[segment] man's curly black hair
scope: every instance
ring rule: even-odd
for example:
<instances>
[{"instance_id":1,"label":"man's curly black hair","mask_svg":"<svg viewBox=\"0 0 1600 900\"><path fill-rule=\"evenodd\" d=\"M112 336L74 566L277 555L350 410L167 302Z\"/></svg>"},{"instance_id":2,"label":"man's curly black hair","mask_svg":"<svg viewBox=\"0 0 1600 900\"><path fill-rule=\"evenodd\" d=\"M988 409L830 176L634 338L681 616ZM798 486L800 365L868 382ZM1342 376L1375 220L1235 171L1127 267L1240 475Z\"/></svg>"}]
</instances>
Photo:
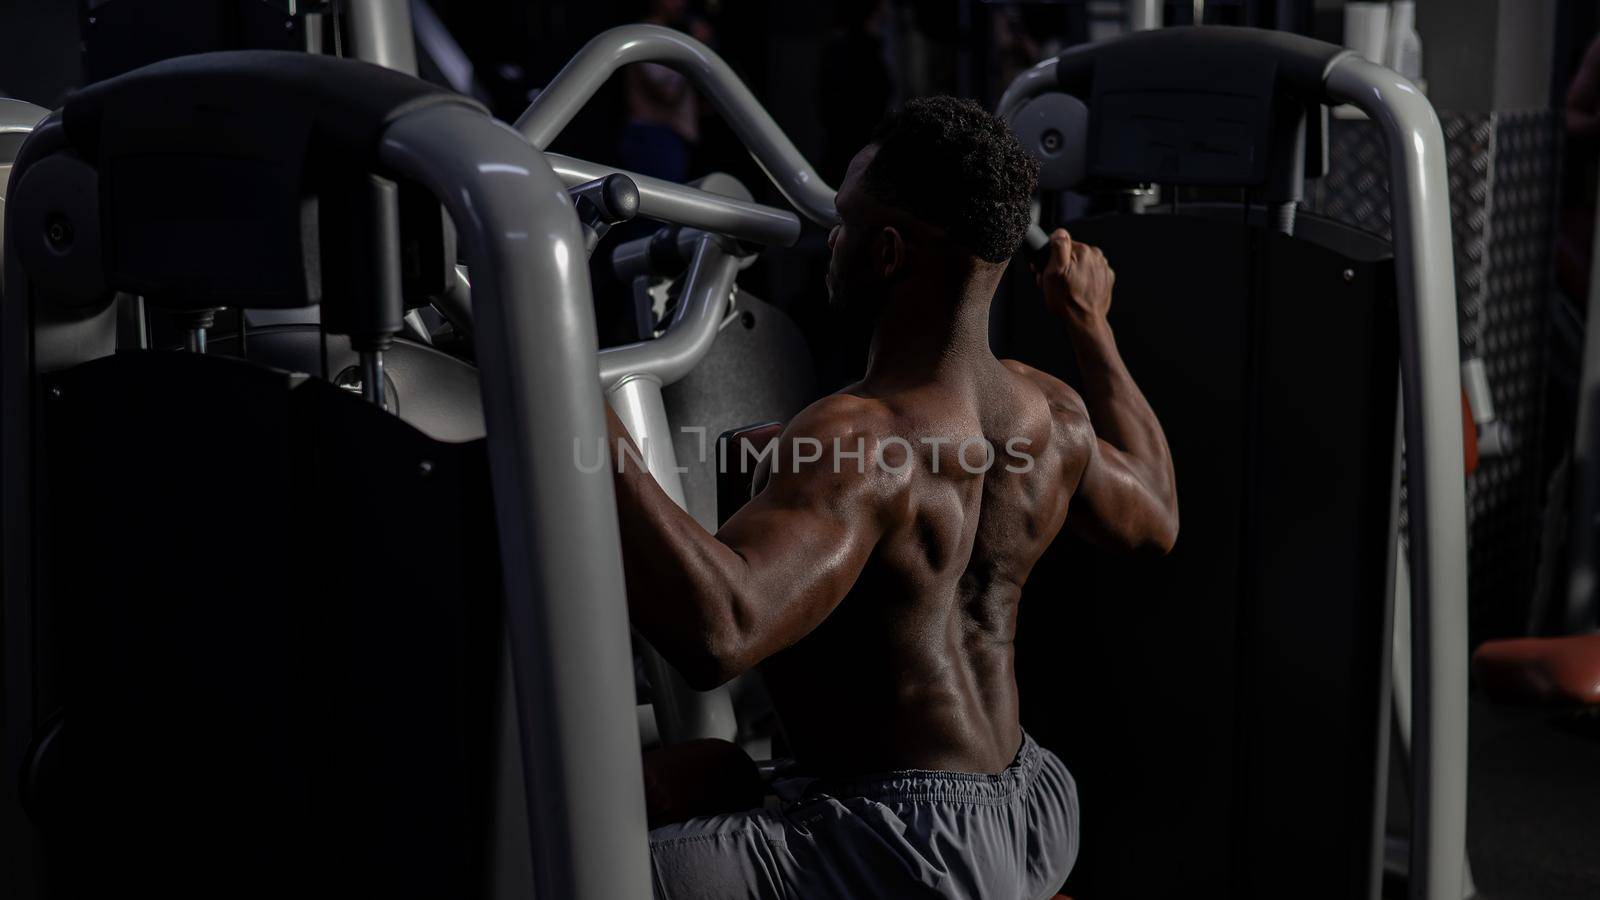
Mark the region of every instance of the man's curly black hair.
<instances>
[{"instance_id":1,"label":"man's curly black hair","mask_svg":"<svg viewBox=\"0 0 1600 900\"><path fill-rule=\"evenodd\" d=\"M973 101L946 96L910 100L902 111L892 113L879 124L870 142L878 148L863 177L863 188L870 196L945 230L951 239L991 264L1005 261L1018 249L1030 222L1030 204L1037 185L1038 163L1023 149L1006 124Z\"/></svg>"}]
</instances>

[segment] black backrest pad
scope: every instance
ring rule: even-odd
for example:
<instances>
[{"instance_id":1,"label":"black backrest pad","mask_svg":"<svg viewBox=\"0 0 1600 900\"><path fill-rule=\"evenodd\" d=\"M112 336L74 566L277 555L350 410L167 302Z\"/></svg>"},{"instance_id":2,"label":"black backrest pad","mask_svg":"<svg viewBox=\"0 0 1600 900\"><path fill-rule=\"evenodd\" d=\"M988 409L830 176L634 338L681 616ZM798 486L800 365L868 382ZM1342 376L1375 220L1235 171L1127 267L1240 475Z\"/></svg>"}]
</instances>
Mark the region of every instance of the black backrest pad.
<instances>
[{"instance_id":1,"label":"black backrest pad","mask_svg":"<svg viewBox=\"0 0 1600 900\"><path fill-rule=\"evenodd\" d=\"M1322 94L1322 75L1331 61L1345 49L1298 35L1253 29L1207 26L1139 32L1114 40L1073 48L1057 58L1056 76L1062 90L1089 102L1088 174L1119 181L1193 185L1258 186L1304 151L1294 134L1306 112L1314 112ZM1274 160L1274 153L1292 158Z\"/></svg>"},{"instance_id":2,"label":"black backrest pad","mask_svg":"<svg viewBox=\"0 0 1600 900\"><path fill-rule=\"evenodd\" d=\"M87 88L70 98L63 112L67 141L101 173L100 209L108 284L114 288L145 295L166 306L214 306L293 307L319 302L324 288L316 203L347 189L362 172L382 172L377 161L378 141L388 124L408 112L433 104L456 104L482 109L473 101L380 66L307 54L278 51L231 51L162 61Z\"/></svg>"},{"instance_id":3,"label":"black backrest pad","mask_svg":"<svg viewBox=\"0 0 1600 900\"><path fill-rule=\"evenodd\" d=\"M426 898L483 896L497 666L503 650L499 572L484 442L439 442L327 382L220 356L127 351L50 376L41 411L41 537L51 600L39 606L40 702L44 710L66 709L62 794L43 801L58 896L373 896Z\"/></svg>"},{"instance_id":4,"label":"black backrest pad","mask_svg":"<svg viewBox=\"0 0 1600 900\"><path fill-rule=\"evenodd\" d=\"M1231 216L1112 216L1069 224L1072 235L1102 248L1118 276L1111 320L1127 364L1165 426L1176 469L1182 530L1172 555L1158 560L1111 557L1064 536L1042 559L1024 588L1017 656L1024 725L1061 755L1078 779L1086 823L1081 856L1068 893L1109 899L1189 896L1347 898L1364 895L1375 864L1372 824L1377 811L1394 505L1398 367L1393 264L1376 239L1345 230L1342 251L1246 225L1237 206ZM996 312L996 349L1074 381L1073 354L1060 324L1052 321L1029 284ZM1307 215L1297 234L1329 231Z\"/></svg>"}]
</instances>

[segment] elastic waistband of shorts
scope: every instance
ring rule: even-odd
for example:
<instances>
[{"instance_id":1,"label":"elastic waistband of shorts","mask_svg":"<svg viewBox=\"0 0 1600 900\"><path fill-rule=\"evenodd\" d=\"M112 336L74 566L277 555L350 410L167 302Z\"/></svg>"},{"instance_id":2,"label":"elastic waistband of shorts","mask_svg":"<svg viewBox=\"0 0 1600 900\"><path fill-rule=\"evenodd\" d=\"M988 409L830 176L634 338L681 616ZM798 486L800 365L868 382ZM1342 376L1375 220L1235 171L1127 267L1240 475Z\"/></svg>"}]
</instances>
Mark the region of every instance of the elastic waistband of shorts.
<instances>
[{"instance_id":1,"label":"elastic waistband of shorts","mask_svg":"<svg viewBox=\"0 0 1600 900\"><path fill-rule=\"evenodd\" d=\"M845 779L819 779L807 786L805 794L809 796L860 797L873 800L937 800L988 803L1008 803L1020 796L1030 785L1042 764L1046 751L1024 732L1022 743L1013 761L1000 773L992 774L913 769Z\"/></svg>"}]
</instances>

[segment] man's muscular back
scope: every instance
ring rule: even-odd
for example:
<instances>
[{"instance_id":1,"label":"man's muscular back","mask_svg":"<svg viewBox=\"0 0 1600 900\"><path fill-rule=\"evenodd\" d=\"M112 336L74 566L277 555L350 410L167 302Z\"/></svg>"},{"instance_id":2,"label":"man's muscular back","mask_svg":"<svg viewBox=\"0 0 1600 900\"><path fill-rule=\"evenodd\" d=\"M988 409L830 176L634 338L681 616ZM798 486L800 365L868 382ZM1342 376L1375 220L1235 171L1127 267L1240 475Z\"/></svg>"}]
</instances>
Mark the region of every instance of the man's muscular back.
<instances>
[{"instance_id":1,"label":"man's muscular back","mask_svg":"<svg viewBox=\"0 0 1600 900\"><path fill-rule=\"evenodd\" d=\"M1094 448L1088 416L1076 394L1054 378L1021 364L986 355L914 385L863 382L816 404L820 417L850 417L872 434L861 436L864 465L882 467L882 500L891 520L853 587L832 614L808 635L761 666L798 758L809 771L840 775L911 768L996 773L1010 762L1021 739L1013 656L1019 596L1030 571L1062 527L1074 491ZM779 456L779 475L807 476L806 465L856 465L856 458L835 458L830 445L818 462L796 466Z\"/></svg>"},{"instance_id":2,"label":"man's muscular back","mask_svg":"<svg viewBox=\"0 0 1600 900\"><path fill-rule=\"evenodd\" d=\"M910 768L993 773L1008 765L1020 742L1012 652L1020 593L1029 572L1064 524L1104 547L1165 551L1176 537L1177 512L1170 456L1159 423L1121 361L1105 318L1114 277L1102 254L1057 231L1050 260L1038 277L1048 303L1064 321L1085 378L1082 396L1055 379L1015 362L999 362L987 348L987 302L955 308L953 324L936 323L918 335L915 311L904 311L898 347L881 339L864 381L808 407L787 426L761 491L711 539L642 472L623 467L618 483L633 621L695 686L710 687L762 663L796 757L804 767L838 776ZM627 439L620 422L612 416L613 436Z\"/></svg>"},{"instance_id":3,"label":"man's muscular back","mask_svg":"<svg viewBox=\"0 0 1600 900\"><path fill-rule=\"evenodd\" d=\"M663 895L716 896L1048 896L1065 879L1076 851L1076 791L1061 761L1020 732L1012 661L1019 599L1030 570L1063 526L1106 548L1165 552L1176 538L1177 512L1171 459L1159 423L1118 355L1106 316L1114 277L1102 254L1057 232L1038 279L1047 305L1062 320L1082 377L1077 393L1028 367L995 359L989 344L990 303L1028 227L1037 167L1002 122L969 101L930 97L890 117L853 160L836 196L827 281L830 304L874 320L869 357L862 382L811 406L788 424L764 486L714 535L707 534L636 465L617 476L631 621L694 686L710 687L761 664L803 774L887 776L833 783L822 798L785 797L782 812L709 804L651 803L659 821L688 820L652 832L652 854ZM646 759L652 783L669 783L677 761L701 752L729 773L740 767L738 749L710 742L693 749L667 748Z\"/></svg>"}]
</instances>

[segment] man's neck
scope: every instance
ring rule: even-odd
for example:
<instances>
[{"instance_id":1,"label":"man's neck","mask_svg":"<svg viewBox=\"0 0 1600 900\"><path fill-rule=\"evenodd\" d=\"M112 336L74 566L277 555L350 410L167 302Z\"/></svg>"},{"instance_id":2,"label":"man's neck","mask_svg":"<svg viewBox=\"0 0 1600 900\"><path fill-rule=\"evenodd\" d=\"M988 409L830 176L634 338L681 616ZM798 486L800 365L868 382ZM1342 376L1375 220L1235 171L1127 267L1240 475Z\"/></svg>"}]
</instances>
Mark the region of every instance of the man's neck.
<instances>
[{"instance_id":1,"label":"man's neck","mask_svg":"<svg viewBox=\"0 0 1600 900\"><path fill-rule=\"evenodd\" d=\"M912 278L895 286L886 302L872 338L866 376L870 380L935 380L955 374L986 358L992 358L989 342L989 318L991 302L1002 270L984 269L962 273L931 273L931 277Z\"/></svg>"}]
</instances>

